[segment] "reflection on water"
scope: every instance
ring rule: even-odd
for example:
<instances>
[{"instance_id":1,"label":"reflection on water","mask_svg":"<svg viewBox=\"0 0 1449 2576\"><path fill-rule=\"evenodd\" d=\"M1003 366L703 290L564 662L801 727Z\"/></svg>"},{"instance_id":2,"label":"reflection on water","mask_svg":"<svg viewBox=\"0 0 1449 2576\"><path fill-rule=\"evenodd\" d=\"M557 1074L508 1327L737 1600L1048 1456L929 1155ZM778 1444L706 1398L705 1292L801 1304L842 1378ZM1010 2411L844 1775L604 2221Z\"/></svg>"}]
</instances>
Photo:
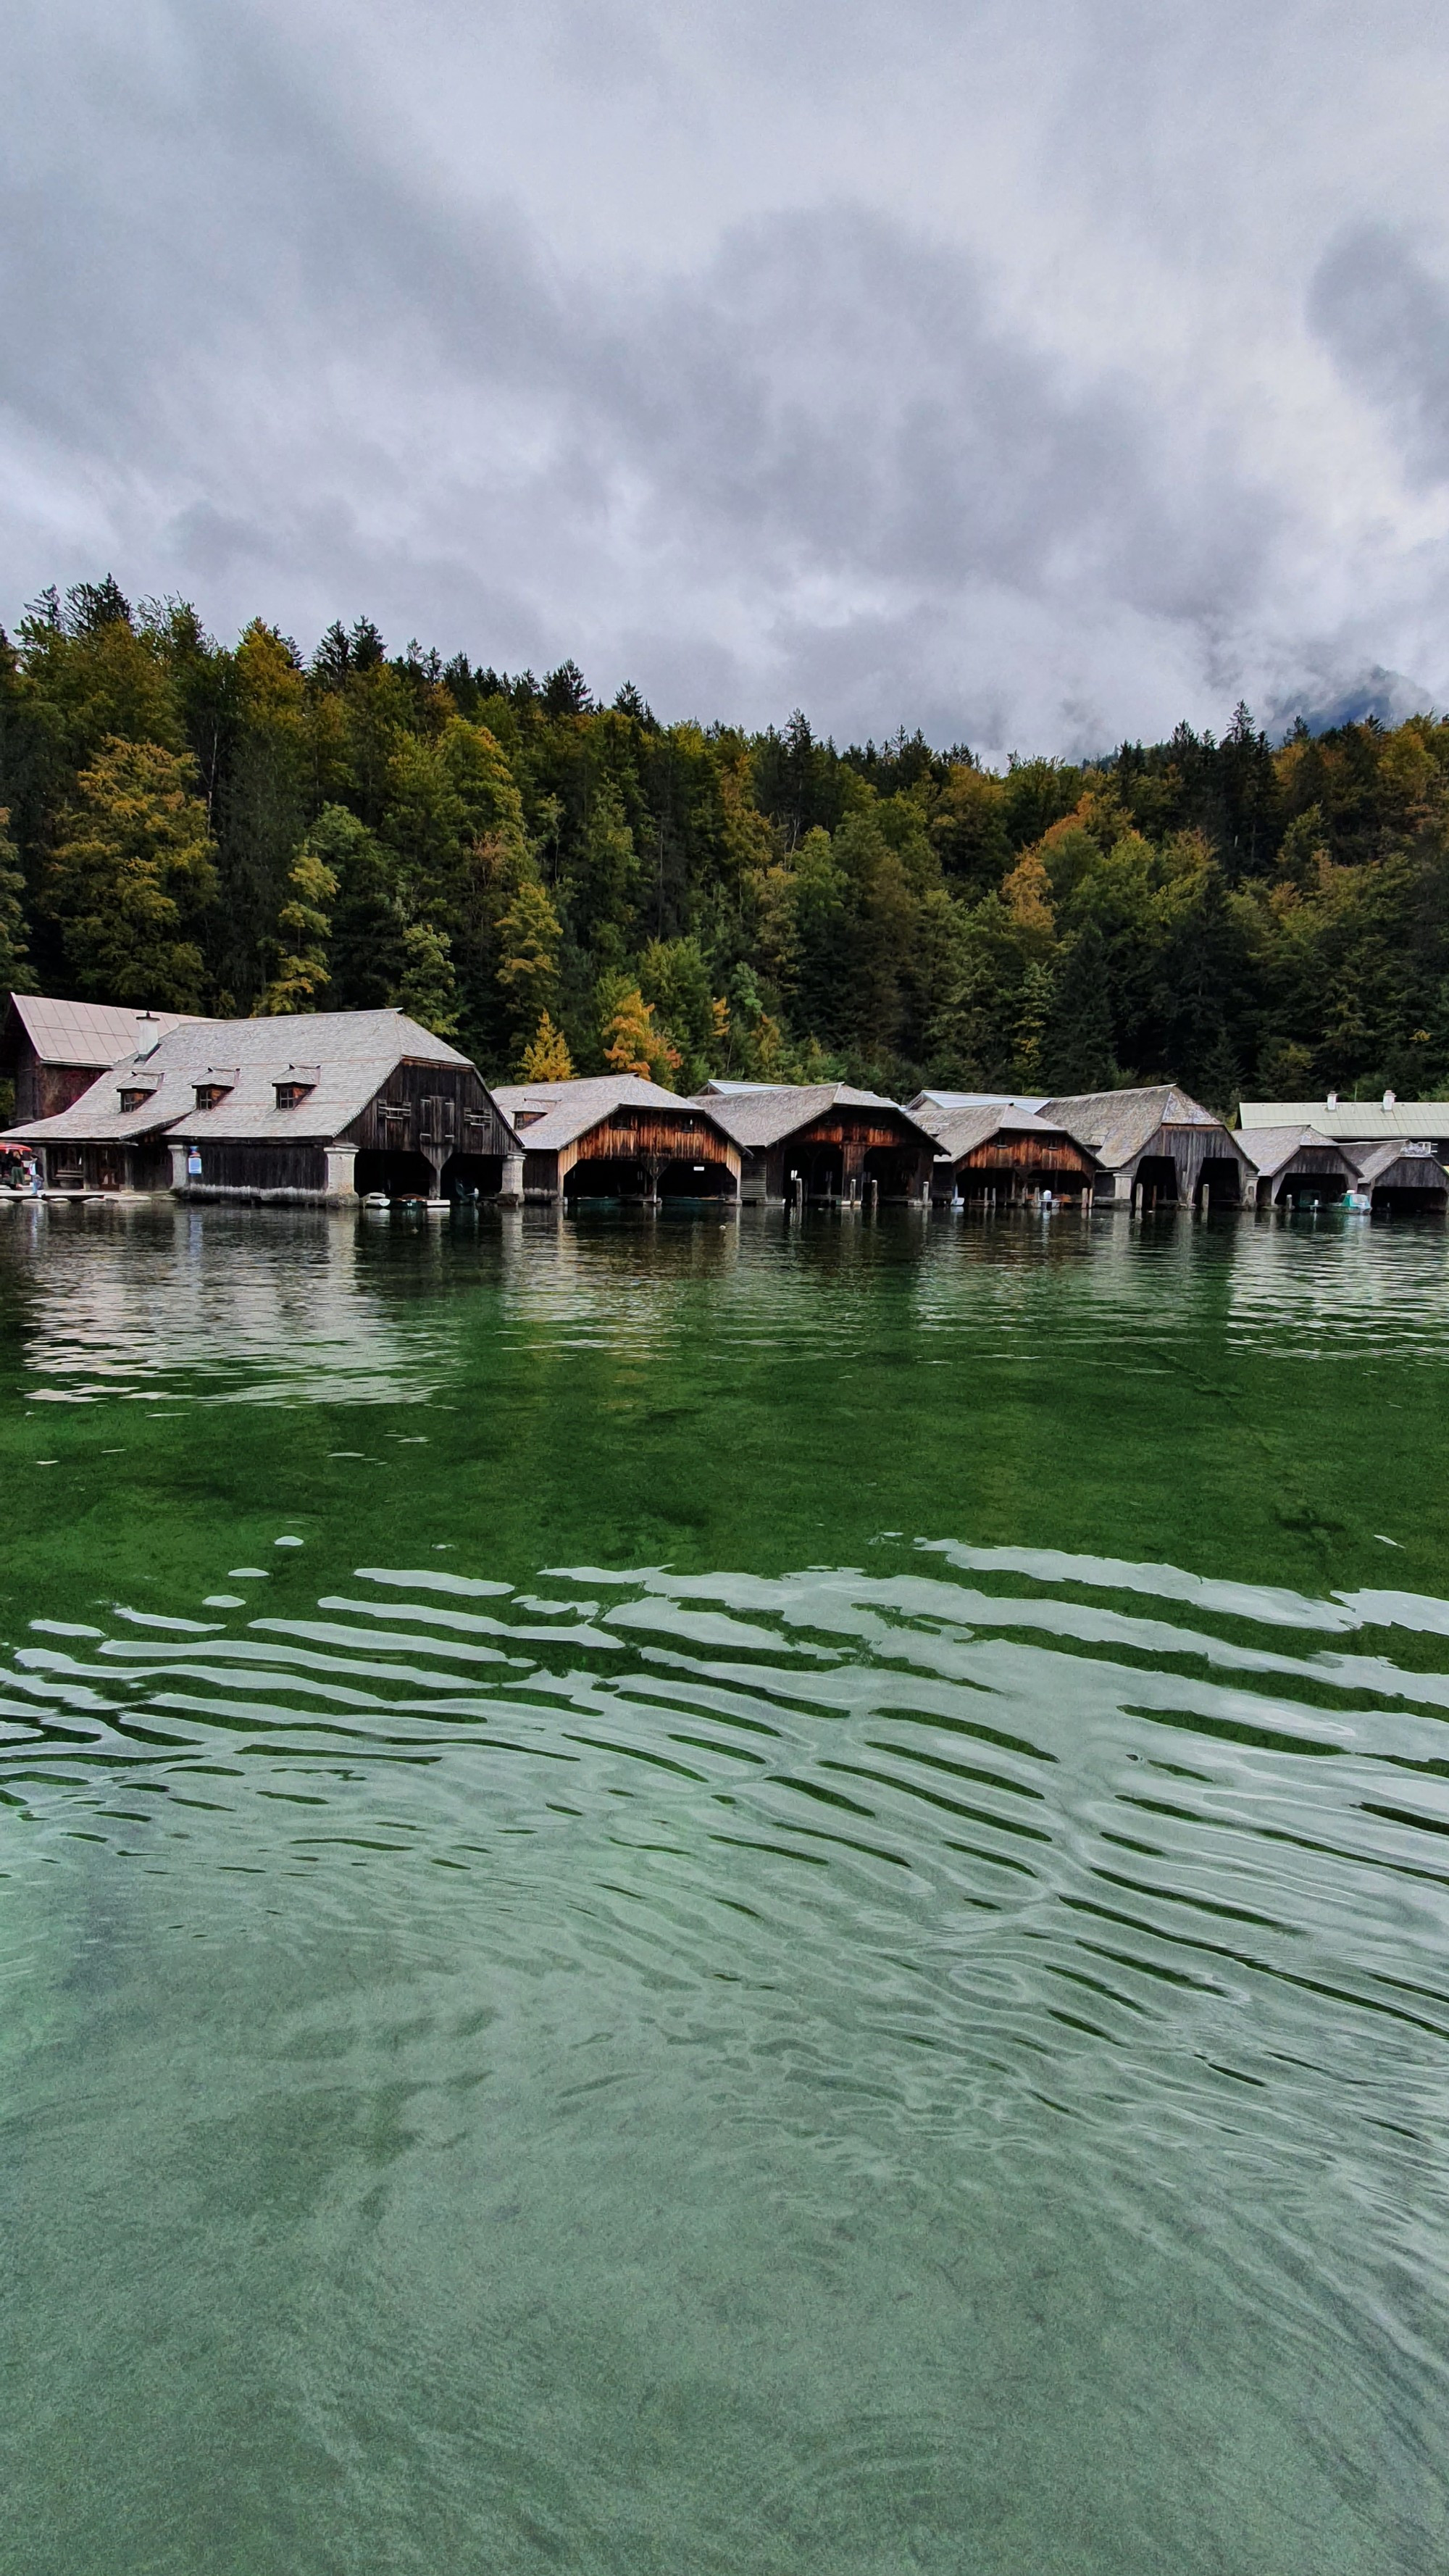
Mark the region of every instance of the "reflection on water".
<instances>
[{"instance_id":1,"label":"reflection on water","mask_svg":"<svg viewBox=\"0 0 1449 2576\"><path fill-rule=\"evenodd\" d=\"M5 1245L9 1478L28 1479L0 1661L0 1949L13 2380L10 2550L26 2569L865 2571L1436 2570L1445 2563L1446 2110L1449 2106L1449 1572L1443 1557L1442 1238L1370 1228L497 1223L433 1234L105 1214L58 1243Z\"/></svg>"}]
</instances>

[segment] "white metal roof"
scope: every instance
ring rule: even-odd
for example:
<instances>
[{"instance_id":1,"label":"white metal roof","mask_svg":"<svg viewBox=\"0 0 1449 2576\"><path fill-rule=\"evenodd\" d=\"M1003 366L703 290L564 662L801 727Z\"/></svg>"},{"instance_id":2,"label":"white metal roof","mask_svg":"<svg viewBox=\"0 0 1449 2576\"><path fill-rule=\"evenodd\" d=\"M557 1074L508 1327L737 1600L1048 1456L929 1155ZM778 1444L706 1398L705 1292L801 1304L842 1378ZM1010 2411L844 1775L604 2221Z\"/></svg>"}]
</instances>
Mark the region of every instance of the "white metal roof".
<instances>
[{"instance_id":1,"label":"white metal roof","mask_svg":"<svg viewBox=\"0 0 1449 2576\"><path fill-rule=\"evenodd\" d=\"M1241 1102L1238 1121L1241 1130L1310 1125L1335 1142L1372 1142L1402 1139L1430 1140L1449 1137L1449 1101L1400 1101L1389 1095L1367 1101L1333 1099L1305 1102Z\"/></svg>"},{"instance_id":2,"label":"white metal roof","mask_svg":"<svg viewBox=\"0 0 1449 2576\"><path fill-rule=\"evenodd\" d=\"M98 1004L12 992L9 1003L41 1064L108 1069L159 1037L191 1022L193 1015L144 1011L138 1007Z\"/></svg>"}]
</instances>

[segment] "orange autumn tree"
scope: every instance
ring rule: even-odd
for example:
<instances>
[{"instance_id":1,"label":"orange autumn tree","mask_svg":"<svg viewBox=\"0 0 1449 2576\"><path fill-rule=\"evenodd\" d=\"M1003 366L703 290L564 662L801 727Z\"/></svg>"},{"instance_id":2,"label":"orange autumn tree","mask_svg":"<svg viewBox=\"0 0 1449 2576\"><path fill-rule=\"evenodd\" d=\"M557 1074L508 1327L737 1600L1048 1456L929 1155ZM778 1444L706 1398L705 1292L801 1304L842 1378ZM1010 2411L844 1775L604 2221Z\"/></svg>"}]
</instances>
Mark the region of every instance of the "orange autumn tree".
<instances>
[{"instance_id":1,"label":"orange autumn tree","mask_svg":"<svg viewBox=\"0 0 1449 2576\"><path fill-rule=\"evenodd\" d=\"M604 1061L616 1071L667 1086L683 1059L665 1031L655 1026L653 1005L645 1001L637 986L627 990L604 1025Z\"/></svg>"}]
</instances>

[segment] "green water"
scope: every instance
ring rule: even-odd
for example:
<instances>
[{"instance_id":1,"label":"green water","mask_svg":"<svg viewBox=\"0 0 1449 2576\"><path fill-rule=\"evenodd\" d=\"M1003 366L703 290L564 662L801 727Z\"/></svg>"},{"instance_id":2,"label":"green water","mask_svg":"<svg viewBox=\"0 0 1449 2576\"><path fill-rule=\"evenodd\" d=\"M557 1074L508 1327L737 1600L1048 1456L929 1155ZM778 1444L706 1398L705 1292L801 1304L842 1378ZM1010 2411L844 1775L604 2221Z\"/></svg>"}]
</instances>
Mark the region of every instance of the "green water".
<instances>
[{"instance_id":1,"label":"green water","mask_svg":"<svg viewBox=\"0 0 1449 2576\"><path fill-rule=\"evenodd\" d=\"M916 2576L1373 2576L1449 2565L1444 2435L1449 2267L1449 1332L1443 1231L1348 1220L474 1218L447 1225L166 1209L0 1209L0 2230L0 2567L33 2576Z\"/></svg>"}]
</instances>

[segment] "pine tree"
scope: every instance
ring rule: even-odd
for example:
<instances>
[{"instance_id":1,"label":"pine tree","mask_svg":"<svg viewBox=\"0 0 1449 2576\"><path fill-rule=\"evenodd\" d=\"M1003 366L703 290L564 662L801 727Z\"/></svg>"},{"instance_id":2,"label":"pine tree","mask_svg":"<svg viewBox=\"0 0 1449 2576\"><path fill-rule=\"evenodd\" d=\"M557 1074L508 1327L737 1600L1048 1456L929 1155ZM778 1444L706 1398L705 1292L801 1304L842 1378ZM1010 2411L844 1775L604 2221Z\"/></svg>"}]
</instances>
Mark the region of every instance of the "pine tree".
<instances>
[{"instance_id":1,"label":"pine tree","mask_svg":"<svg viewBox=\"0 0 1449 2576\"><path fill-rule=\"evenodd\" d=\"M1097 922L1088 920L1072 939L1058 976L1054 1006L1042 1047L1043 1076L1058 1094L1092 1093L1112 1088L1119 1077L1114 1056L1112 1018L1107 989L1108 961L1106 945Z\"/></svg>"},{"instance_id":2,"label":"pine tree","mask_svg":"<svg viewBox=\"0 0 1449 2576\"><path fill-rule=\"evenodd\" d=\"M24 885L17 852L8 832L9 810L0 807L0 995L13 991L27 992L33 989L29 963L24 900Z\"/></svg>"},{"instance_id":3,"label":"pine tree","mask_svg":"<svg viewBox=\"0 0 1449 2576\"><path fill-rule=\"evenodd\" d=\"M536 1082L560 1082L573 1079L573 1065L567 1043L562 1031L556 1027L548 1011L543 1010L534 1037L523 1050L520 1069L521 1080Z\"/></svg>"},{"instance_id":4,"label":"pine tree","mask_svg":"<svg viewBox=\"0 0 1449 2576\"><path fill-rule=\"evenodd\" d=\"M438 1038L452 1038L457 1032L459 1016L458 985L447 938L425 923L415 922L402 933L403 973L392 997L394 1004Z\"/></svg>"},{"instance_id":5,"label":"pine tree","mask_svg":"<svg viewBox=\"0 0 1449 2576\"><path fill-rule=\"evenodd\" d=\"M62 818L60 839L47 872L46 899L60 926L67 966L82 997L191 1012L200 1008L204 961L195 934L218 889L212 845L191 759L151 742L130 742L111 737L77 780L77 802Z\"/></svg>"},{"instance_id":6,"label":"pine tree","mask_svg":"<svg viewBox=\"0 0 1449 2576\"><path fill-rule=\"evenodd\" d=\"M273 971L253 1016L272 1016L315 1011L330 980L327 959L331 922L328 910L339 889L337 878L308 842L300 849L289 877L290 895L278 914L278 938L273 944Z\"/></svg>"}]
</instances>

